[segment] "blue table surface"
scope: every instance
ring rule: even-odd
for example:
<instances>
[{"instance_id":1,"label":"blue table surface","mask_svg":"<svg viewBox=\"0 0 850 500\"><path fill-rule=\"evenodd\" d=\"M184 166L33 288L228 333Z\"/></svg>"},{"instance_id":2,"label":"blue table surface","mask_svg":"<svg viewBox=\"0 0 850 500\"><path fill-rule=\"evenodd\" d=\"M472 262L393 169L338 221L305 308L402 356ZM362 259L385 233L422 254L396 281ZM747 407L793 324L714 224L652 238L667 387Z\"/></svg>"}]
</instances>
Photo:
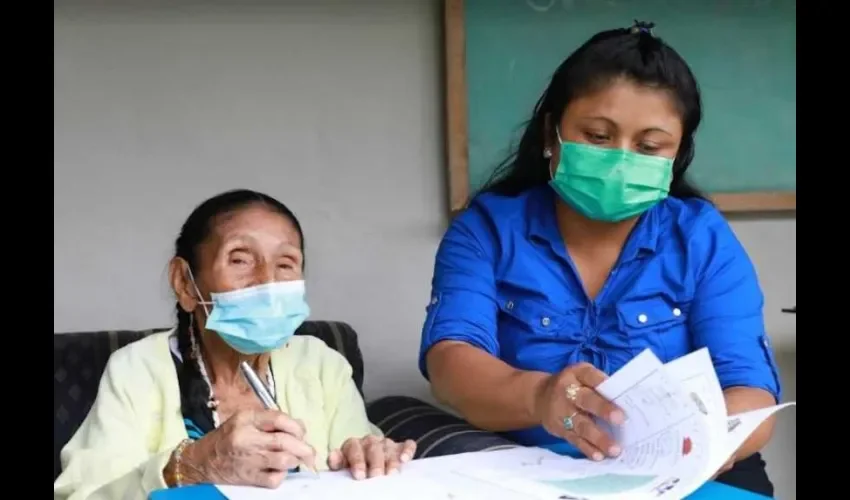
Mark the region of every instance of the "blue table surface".
<instances>
[{"instance_id":1,"label":"blue table surface","mask_svg":"<svg viewBox=\"0 0 850 500\"><path fill-rule=\"evenodd\" d=\"M769 498L763 496L715 482L708 482L686 499L689 500L714 500L718 499L729 500L765 500ZM149 500L227 500L213 485L199 485L174 489L162 490L154 492L149 496Z\"/></svg>"}]
</instances>

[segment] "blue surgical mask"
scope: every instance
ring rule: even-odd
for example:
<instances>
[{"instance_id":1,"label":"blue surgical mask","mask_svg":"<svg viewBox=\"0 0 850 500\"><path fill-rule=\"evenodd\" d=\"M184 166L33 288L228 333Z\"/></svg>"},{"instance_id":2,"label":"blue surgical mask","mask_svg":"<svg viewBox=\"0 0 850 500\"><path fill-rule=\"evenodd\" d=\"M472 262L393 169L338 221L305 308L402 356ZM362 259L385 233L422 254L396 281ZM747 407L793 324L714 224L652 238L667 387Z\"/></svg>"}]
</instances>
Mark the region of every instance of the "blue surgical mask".
<instances>
[{"instance_id":1,"label":"blue surgical mask","mask_svg":"<svg viewBox=\"0 0 850 500\"><path fill-rule=\"evenodd\" d=\"M222 293L211 293L211 302L201 302L207 314L205 328L217 332L222 339L235 350L246 355L260 354L274 350L284 345L311 313L305 299L305 281L299 280L264 284ZM212 305L211 312L206 306Z\"/></svg>"}]
</instances>

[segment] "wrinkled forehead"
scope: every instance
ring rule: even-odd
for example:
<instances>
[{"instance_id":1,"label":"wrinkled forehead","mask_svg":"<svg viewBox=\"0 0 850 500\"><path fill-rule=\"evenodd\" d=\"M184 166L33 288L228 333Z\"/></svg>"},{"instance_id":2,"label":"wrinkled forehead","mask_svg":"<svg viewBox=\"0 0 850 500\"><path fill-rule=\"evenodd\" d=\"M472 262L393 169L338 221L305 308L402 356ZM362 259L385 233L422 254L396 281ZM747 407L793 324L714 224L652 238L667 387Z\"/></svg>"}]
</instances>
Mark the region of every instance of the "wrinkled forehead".
<instances>
[{"instance_id":1,"label":"wrinkled forehead","mask_svg":"<svg viewBox=\"0 0 850 500\"><path fill-rule=\"evenodd\" d=\"M287 217L261 204L257 204L243 209L224 214L216 218L211 232L210 245L217 247L240 242L267 248L294 247L300 250L301 244L301 238L293 222Z\"/></svg>"}]
</instances>

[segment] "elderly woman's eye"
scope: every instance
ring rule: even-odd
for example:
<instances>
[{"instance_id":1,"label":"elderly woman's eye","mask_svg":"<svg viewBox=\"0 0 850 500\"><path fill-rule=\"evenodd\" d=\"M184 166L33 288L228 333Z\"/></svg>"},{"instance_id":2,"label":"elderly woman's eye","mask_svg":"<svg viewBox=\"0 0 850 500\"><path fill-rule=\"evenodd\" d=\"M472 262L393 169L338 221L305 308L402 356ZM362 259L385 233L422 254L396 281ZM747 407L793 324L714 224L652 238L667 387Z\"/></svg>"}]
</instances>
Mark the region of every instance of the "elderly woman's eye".
<instances>
[{"instance_id":1,"label":"elderly woman's eye","mask_svg":"<svg viewBox=\"0 0 850 500\"><path fill-rule=\"evenodd\" d=\"M239 265L239 266L251 264L252 260L251 256L244 252L237 252L230 255L229 262L233 265Z\"/></svg>"}]
</instances>

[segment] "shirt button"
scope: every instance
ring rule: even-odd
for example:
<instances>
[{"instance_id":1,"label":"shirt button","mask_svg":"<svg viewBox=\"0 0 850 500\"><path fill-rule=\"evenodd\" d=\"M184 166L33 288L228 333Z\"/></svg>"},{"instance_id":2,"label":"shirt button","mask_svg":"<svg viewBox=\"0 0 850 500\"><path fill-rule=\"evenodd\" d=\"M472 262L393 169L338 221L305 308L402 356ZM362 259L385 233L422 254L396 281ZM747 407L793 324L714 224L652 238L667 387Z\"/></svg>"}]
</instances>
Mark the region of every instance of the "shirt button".
<instances>
[{"instance_id":1,"label":"shirt button","mask_svg":"<svg viewBox=\"0 0 850 500\"><path fill-rule=\"evenodd\" d=\"M508 310L512 310L514 307L514 303L513 301L509 301L506 303L506 307Z\"/></svg>"},{"instance_id":2,"label":"shirt button","mask_svg":"<svg viewBox=\"0 0 850 500\"><path fill-rule=\"evenodd\" d=\"M439 299L435 296L436 297L432 297L430 304L433 305L437 304L438 300Z\"/></svg>"},{"instance_id":3,"label":"shirt button","mask_svg":"<svg viewBox=\"0 0 850 500\"><path fill-rule=\"evenodd\" d=\"M672 311L673 315L676 317L682 316L681 315L681 310L678 308L674 308Z\"/></svg>"},{"instance_id":4,"label":"shirt button","mask_svg":"<svg viewBox=\"0 0 850 500\"><path fill-rule=\"evenodd\" d=\"M648 320L648 318L646 314L640 314L637 319L639 323L643 324L644 322L645 324Z\"/></svg>"},{"instance_id":5,"label":"shirt button","mask_svg":"<svg viewBox=\"0 0 850 500\"><path fill-rule=\"evenodd\" d=\"M541 321L541 323L544 327L548 327L550 325L550 321L551 322L549 317L543 317Z\"/></svg>"}]
</instances>

